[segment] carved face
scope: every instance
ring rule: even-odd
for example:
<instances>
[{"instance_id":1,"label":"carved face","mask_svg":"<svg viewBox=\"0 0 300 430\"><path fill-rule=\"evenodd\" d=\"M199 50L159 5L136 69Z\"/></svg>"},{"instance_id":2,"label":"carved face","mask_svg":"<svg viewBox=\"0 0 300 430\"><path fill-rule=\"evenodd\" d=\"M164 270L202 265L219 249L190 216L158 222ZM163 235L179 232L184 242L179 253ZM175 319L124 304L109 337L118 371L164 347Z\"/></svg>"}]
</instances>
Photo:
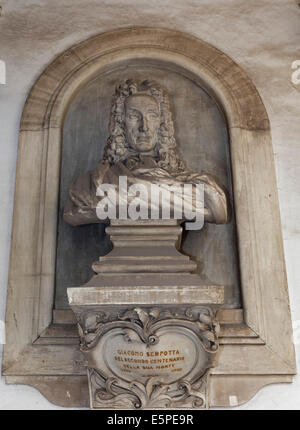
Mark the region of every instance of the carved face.
<instances>
[{"instance_id":1,"label":"carved face","mask_svg":"<svg viewBox=\"0 0 300 430\"><path fill-rule=\"evenodd\" d=\"M159 106L156 100L152 96L144 94L136 94L128 97L125 102L125 119L126 135L131 148L139 152L152 154L157 142L158 131L160 124L160 117Z\"/></svg>"}]
</instances>

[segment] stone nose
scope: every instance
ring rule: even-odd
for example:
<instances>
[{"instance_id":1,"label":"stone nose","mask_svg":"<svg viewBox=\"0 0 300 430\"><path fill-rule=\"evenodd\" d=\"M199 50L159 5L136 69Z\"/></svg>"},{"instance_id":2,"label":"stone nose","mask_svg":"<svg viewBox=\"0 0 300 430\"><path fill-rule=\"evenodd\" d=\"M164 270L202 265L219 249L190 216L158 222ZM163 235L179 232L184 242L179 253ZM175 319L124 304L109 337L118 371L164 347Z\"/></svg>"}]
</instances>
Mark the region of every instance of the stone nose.
<instances>
[{"instance_id":1,"label":"stone nose","mask_svg":"<svg viewBox=\"0 0 300 430\"><path fill-rule=\"evenodd\" d=\"M143 132L147 132L149 128L148 126L148 122L146 117L142 116L140 122L139 131Z\"/></svg>"}]
</instances>

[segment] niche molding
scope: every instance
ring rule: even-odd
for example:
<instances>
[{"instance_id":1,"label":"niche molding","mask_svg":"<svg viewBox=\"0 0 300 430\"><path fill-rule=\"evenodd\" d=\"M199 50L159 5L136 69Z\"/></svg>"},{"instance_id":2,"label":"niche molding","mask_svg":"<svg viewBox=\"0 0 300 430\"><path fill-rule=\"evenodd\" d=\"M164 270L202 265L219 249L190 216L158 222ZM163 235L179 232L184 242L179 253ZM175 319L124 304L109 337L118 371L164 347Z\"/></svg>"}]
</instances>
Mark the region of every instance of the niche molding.
<instances>
[{"instance_id":1,"label":"niche molding","mask_svg":"<svg viewBox=\"0 0 300 430\"><path fill-rule=\"evenodd\" d=\"M57 216L58 210L63 121L70 102L80 89L100 73L129 60L142 59L160 62L184 69L186 73L196 77L206 91L214 98L226 117L229 134L242 296L243 309L221 309L217 315L221 325L219 358L217 366L212 369L209 390L209 407L235 406L250 400L265 384L291 382L296 371L277 191L270 127L267 112L255 87L244 71L226 55L214 47L190 35L166 29L137 27L118 30L98 35L69 49L55 59L38 78L31 90L24 107L20 128L9 280L6 319L6 334L2 370L8 384L24 384L34 386L51 402L64 407L87 407L89 399L85 360L79 349L77 330L71 311L53 310L57 240Z\"/></svg>"}]
</instances>

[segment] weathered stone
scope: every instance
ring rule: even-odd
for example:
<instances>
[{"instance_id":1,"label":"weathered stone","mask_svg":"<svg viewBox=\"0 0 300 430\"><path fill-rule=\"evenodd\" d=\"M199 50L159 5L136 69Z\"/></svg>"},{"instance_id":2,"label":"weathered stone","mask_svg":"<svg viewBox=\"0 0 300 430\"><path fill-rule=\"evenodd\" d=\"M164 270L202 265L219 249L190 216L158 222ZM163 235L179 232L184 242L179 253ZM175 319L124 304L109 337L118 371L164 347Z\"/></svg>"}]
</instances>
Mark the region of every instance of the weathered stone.
<instances>
[{"instance_id":1,"label":"weathered stone","mask_svg":"<svg viewBox=\"0 0 300 430\"><path fill-rule=\"evenodd\" d=\"M235 210L236 214L244 314L244 329L228 339L220 351L218 366L213 369L209 384L214 388L211 404L215 406L228 405L230 396L234 390L237 402L245 402L255 394L259 388L269 383L290 382L295 371L295 364L280 223L271 139L267 114L259 94L243 70L223 53L196 38L168 30L135 28L98 36L74 47L70 53L76 61L69 61L65 53L48 68L34 86L28 98L21 125L15 199L15 212L13 229L6 325L7 342L4 349L3 372L12 381L31 384L40 388L42 375L56 379L56 384L67 384L57 375L68 375L74 381L86 372L77 346L57 344L43 346L33 343L51 323L54 288L58 196L61 146L61 129L65 112L76 91L96 76L99 71L136 56L178 65L201 80L204 86L216 96L227 117L230 137ZM64 396L53 396L53 388L43 386L42 392L58 404L65 404Z\"/></svg>"}]
</instances>

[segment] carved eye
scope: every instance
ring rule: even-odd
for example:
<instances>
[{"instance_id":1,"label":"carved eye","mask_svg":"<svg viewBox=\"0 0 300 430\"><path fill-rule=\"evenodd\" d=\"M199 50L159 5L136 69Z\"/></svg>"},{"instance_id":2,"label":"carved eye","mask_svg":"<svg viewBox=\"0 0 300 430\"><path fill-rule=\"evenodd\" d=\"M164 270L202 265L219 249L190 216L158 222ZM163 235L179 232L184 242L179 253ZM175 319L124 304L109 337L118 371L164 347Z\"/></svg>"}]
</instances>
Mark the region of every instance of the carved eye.
<instances>
[{"instance_id":1,"label":"carved eye","mask_svg":"<svg viewBox=\"0 0 300 430\"><path fill-rule=\"evenodd\" d=\"M138 120L140 116L139 115L138 113L129 113L128 118L131 120Z\"/></svg>"},{"instance_id":2,"label":"carved eye","mask_svg":"<svg viewBox=\"0 0 300 430\"><path fill-rule=\"evenodd\" d=\"M150 119L157 119L158 117L158 115L154 112L150 113L148 114L150 115L148 115Z\"/></svg>"}]
</instances>

